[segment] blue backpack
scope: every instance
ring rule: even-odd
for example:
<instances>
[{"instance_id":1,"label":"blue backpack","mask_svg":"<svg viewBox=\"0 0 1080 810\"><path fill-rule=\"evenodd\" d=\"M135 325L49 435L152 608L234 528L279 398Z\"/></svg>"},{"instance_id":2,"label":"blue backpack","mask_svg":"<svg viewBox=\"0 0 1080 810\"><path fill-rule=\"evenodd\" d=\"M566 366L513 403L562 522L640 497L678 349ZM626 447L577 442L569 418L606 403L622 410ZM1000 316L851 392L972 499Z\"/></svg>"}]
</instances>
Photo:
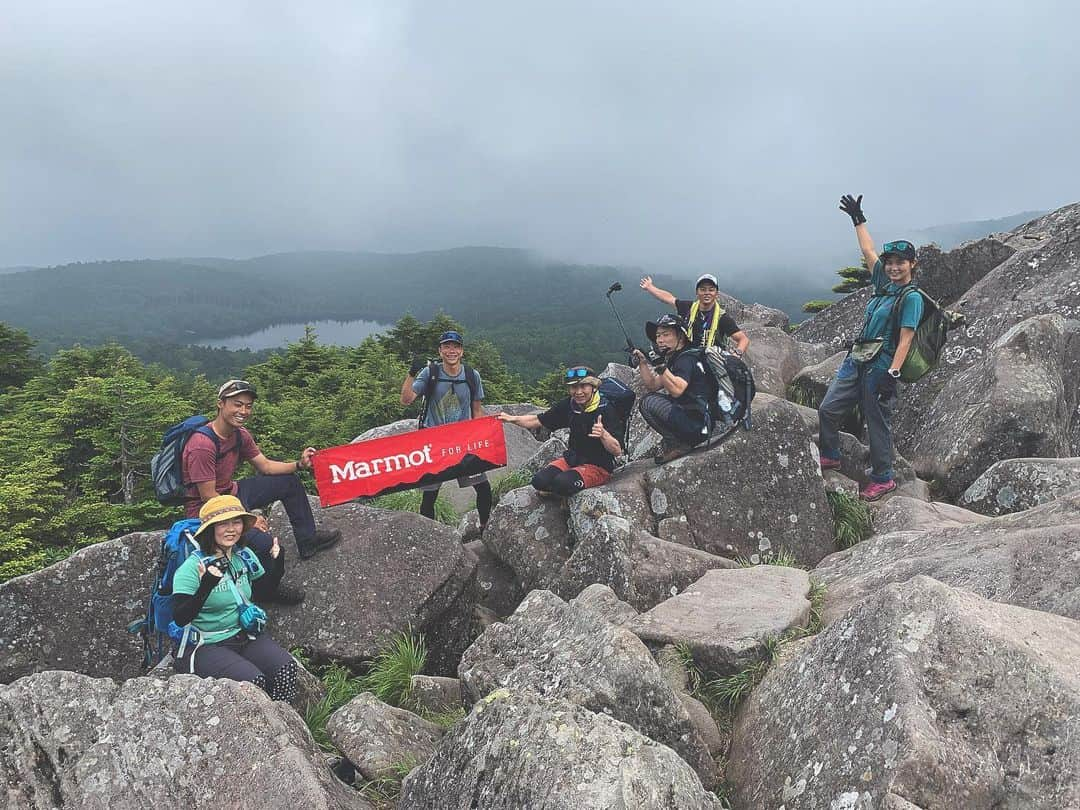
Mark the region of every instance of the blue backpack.
<instances>
[{"instance_id":1,"label":"blue backpack","mask_svg":"<svg viewBox=\"0 0 1080 810\"><path fill-rule=\"evenodd\" d=\"M182 642L186 628L178 626L174 621L172 598L173 579L176 572L192 553L209 560L213 555L204 555L193 536L201 524L197 518L179 520L173 524L162 541L158 561L150 591L145 614L128 625L128 632L141 635L143 642L143 668L149 670L156 666L172 648L169 641ZM253 552L246 548L239 548L237 554L247 567L249 574L253 574L258 564Z\"/></svg>"},{"instance_id":2,"label":"blue backpack","mask_svg":"<svg viewBox=\"0 0 1080 810\"><path fill-rule=\"evenodd\" d=\"M211 439L217 449L217 462L224 458L218 436L209 425L209 421L204 415L194 415L171 427L164 433L160 451L152 457L150 464L151 476L156 497L159 502L166 505L183 505L187 496L187 486L183 479L182 464L184 447L194 433L199 433ZM238 435L234 450L239 455L242 440Z\"/></svg>"}]
</instances>

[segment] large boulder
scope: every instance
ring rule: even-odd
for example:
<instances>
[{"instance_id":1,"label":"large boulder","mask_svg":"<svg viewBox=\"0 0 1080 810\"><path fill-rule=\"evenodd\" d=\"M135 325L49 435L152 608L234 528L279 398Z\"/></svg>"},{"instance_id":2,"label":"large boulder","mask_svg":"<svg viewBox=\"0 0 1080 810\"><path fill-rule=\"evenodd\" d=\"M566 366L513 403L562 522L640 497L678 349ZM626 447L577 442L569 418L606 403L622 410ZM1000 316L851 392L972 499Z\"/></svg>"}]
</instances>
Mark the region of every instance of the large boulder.
<instances>
[{"instance_id":1,"label":"large boulder","mask_svg":"<svg viewBox=\"0 0 1080 810\"><path fill-rule=\"evenodd\" d=\"M475 705L469 716L446 735L432 758L404 779L398 810L447 810L451 808L476 808L480 810L607 810L611 808L639 808L643 810L720 810L720 802L704 790L696 774L669 748L642 735L629 726L601 713L594 713L572 703L499 689Z\"/></svg>"},{"instance_id":2,"label":"large boulder","mask_svg":"<svg viewBox=\"0 0 1080 810\"><path fill-rule=\"evenodd\" d=\"M497 557L479 539L465 544L466 548L476 557L476 581L479 597L479 604L501 617L511 614L526 593L516 577L513 570Z\"/></svg>"},{"instance_id":3,"label":"large boulder","mask_svg":"<svg viewBox=\"0 0 1080 810\"><path fill-rule=\"evenodd\" d=\"M930 501L899 495L885 501L875 512L873 519L874 532L878 534L885 534L902 531L923 531L969 525L986 522L988 517L944 502Z\"/></svg>"},{"instance_id":4,"label":"large boulder","mask_svg":"<svg viewBox=\"0 0 1080 810\"><path fill-rule=\"evenodd\" d=\"M925 478L936 478L940 491L948 500L960 496L991 464L1004 459L1023 457L1060 457L1074 455L1070 443L1071 421L1075 416L1078 395L1074 377L1066 374L1069 359L1066 351L1080 325L1066 322L1060 314L1035 316L1020 322L989 344L984 355L961 371L953 371L930 405L918 415L917 429L908 435L903 451ZM906 401L897 416L905 412Z\"/></svg>"},{"instance_id":5,"label":"large boulder","mask_svg":"<svg viewBox=\"0 0 1080 810\"><path fill-rule=\"evenodd\" d=\"M333 713L326 724L327 735L364 778L374 781L391 779L397 776L400 769L409 770L429 759L444 731L441 727L410 712L384 703L369 692L363 692Z\"/></svg>"},{"instance_id":6,"label":"large boulder","mask_svg":"<svg viewBox=\"0 0 1080 810\"><path fill-rule=\"evenodd\" d=\"M783 397L788 384L804 366L821 361L832 352L822 345L804 343L793 338L785 329L770 326L750 325L743 329L751 340L745 359L753 372L757 390Z\"/></svg>"},{"instance_id":7,"label":"large boulder","mask_svg":"<svg viewBox=\"0 0 1080 810\"><path fill-rule=\"evenodd\" d=\"M506 622L490 626L464 654L459 669L464 698L472 704L499 688L566 700L624 722L650 738L673 748L709 783L713 777L713 764L703 740L695 733L685 708L664 678L647 648L631 633L600 618L592 611L567 604L549 591L533 591Z\"/></svg>"},{"instance_id":8,"label":"large boulder","mask_svg":"<svg viewBox=\"0 0 1080 810\"><path fill-rule=\"evenodd\" d=\"M304 587L308 595L303 603L293 606L269 605L270 627L276 639L286 648L303 647L317 661L333 660L356 666L371 660L392 636L409 628L424 634L429 650L428 667L435 673L452 673L459 658L474 636L472 612L479 599L475 581L476 557L463 547L455 530L414 513L382 510L351 503L317 511L316 518L321 526L341 529L344 538L333 548L307 560L290 561L284 581ZM279 504L271 513L271 529L285 541L291 530Z\"/></svg>"},{"instance_id":9,"label":"large boulder","mask_svg":"<svg viewBox=\"0 0 1080 810\"><path fill-rule=\"evenodd\" d=\"M591 612L600 618L614 625L619 626L625 625L638 615L638 611L626 602L621 601L610 587L598 584L593 584L584 589L580 594L569 601L571 605Z\"/></svg>"},{"instance_id":10,"label":"large boulder","mask_svg":"<svg viewBox=\"0 0 1080 810\"><path fill-rule=\"evenodd\" d=\"M821 361L801 368L793 377L786 393L794 401L802 405L816 409L823 400L829 386L835 378L841 365L847 354L845 350L832 354ZM844 429L854 433L860 432L845 425Z\"/></svg>"},{"instance_id":11,"label":"large boulder","mask_svg":"<svg viewBox=\"0 0 1080 810\"><path fill-rule=\"evenodd\" d=\"M1025 510L1054 499L1065 493L1080 489L1080 457L1067 458L1022 458L1008 459L995 463L973 482L959 499L958 506L986 515L995 516Z\"/></svg>"},{"instance_id":12,"label":"large boulder","mask_svg":"<svg viewBox=\"0 0 1080 810\"><path fill-rule=\"evenodd\" d=\"M726 558L745 557L786 549L803 565L812 565L834 550L833 525L813 436L797 413L797 406L772 397L762 407L754 409L754 429L748 432L738 431L718 445L698 451L646 473L656 517L686 516L688 542L701 549Z\"/></svg>"},{"instance_id":13,"label":"large boulder","mask_svg":"<svg viewBox=\"0 0 1080 810\"><path fill-rule=\"evenodd\" d=\"M1080 619L1080 492L1033 509L974 524L949 526L922 531L898 531L873 537L823 560L812 574L827 584L824 619L828 623L836 620L854 604L891 583L899 583L922 573L950 585L973 591L984 598Z\"/></svg>"},{"instance_id":14,"label":"large boulder","mask_svg":"<svg viewBox=\"0 0 1080 810\"><path fill-rule=\"evenodd\" d=\"M62 807L96 810L176 809L242 807L280 807L358 810L371 807L358 794L334 779L300 717L285 704L271 702L264 692L251 684L183 675L168 679L134 678L120 685L109 679L96 679L70 672L52 671L23 678L0 690L0 769L5 807L47 810Z\"/></svg>"},{"instance_id":15,"label":"large boulder","mask_svg":"<svg viewBox=\"0 0 1080 810\"><path fill-rule=\"evenodd\" d=\"M548 588L553 585L573 548L567 523L568 515L565 499L541 498L530 485L510 491L502 496L491 514L488 525L481 539L487 549L512 570L526 592L536 588Z\"/></svg>"},{"instance_id":16,"label":"large boulder","mask_svg":"<svg viewBox=\"0 0 1080 810\"><path fill-rule=\"evenodd\" d=\"M131 534L82 549L59 563L0 584L0 681L5 683L32 673L52 669L70 670L98 677L125 679L143 674L142 639L127 632L128 623L145 615L151 581L156 570L163 532Z\"/></svg>"},{"instance_id":17,"label":"large boulder","mask_svg":"<svg viewBox=\"0 0 1080 810\"><path fill-rule=\"evenodd\" d=\"M750 324L758 324L770 327L775 327L786 330L791 322L787 312L758 303L746 304L730 295L721 291L718 296L719 302L727 314L731 315L738 325L744 329Z\"/></svg>"},{"instance_id":18,"label":"large boulder","mask_svg":"<svg viewBox=\"0 0 1080 810\"><path fill-rule=\"evenodd\" d=\"M711 571L685 590L628 623L626 627L654 649L669 644L682 645L691 652L698 668L717 676L732 675L762 657L766 640L770 637L780 637L787 631L805 626L810 616L810 583L806 571L786 567L762 565L739 569Z\"/></svg>"},{"instance_id":19,"label":"large boulder","mask_svg":"<svg viewBox=\"0 0 1080 810\"><path fill-rule=\"evenodd\" d=\"M735 807L835 808L1058 808L1080 806L1080 676L1080 622L989 601L922 576L878 590L814 639L796 656L772 669L748 699L737 721L727 775L735 785Z\"/></svg>"}]
</instances>

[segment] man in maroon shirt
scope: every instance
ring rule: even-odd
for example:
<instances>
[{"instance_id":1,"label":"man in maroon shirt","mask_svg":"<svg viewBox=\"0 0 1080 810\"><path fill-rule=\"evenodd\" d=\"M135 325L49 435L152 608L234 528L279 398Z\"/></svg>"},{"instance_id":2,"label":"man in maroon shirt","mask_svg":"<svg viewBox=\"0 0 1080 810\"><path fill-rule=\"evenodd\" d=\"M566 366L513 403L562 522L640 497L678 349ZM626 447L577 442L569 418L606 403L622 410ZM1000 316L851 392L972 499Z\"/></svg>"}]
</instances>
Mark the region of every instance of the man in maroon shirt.
<instances>
[{"instance_id":1,"label":"man in maroon shirt","mask_svg":"<svg viewBox=\"0 0 1080 810\"><path fill-rule=\"evenodd\" d=\"M306 559L341 540L341 530L317 530L307 495L297 473L300 469L310 469L314 448L306 447L298 460L287 462L271 460L262 453L244 424L251 414L256 394L254 386L244 380L229 380L218 390L217 415L203 430L193 433L184 447L182 459L183 479L187 487L186 512L188 517L198 517L199 510L206 501L219 494L230 494L239 498L246 509L260 508L281 500L293 529L300 557ZM274 558L269 554L274 542L263 517L245 537L265 567L266 575L258 580L261 600L294 603L303 599L302 592L278 585L284 573L284 552ZM234 480L235 471L243 461L249 461L258 473L252 477Z\"/></svg>"}]
</instances>

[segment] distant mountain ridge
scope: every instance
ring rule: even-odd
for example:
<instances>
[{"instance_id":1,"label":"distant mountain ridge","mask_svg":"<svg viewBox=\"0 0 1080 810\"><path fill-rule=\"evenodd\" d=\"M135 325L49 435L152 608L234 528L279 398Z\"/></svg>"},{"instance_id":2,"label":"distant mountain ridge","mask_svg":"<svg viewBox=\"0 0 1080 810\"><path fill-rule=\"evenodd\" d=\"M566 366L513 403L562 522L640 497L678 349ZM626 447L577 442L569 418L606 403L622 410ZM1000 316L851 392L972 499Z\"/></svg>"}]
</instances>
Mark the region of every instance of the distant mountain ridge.
<instances>
[{"instance_id":1,"label":"distant mountain ridge","mask_svg":"<svg viewBox=\"0 0 1080 810\"><path fill-rule=\"evenodd\" d=\"M996 233L1010 231L1019 226L1044 215L1047 211L1028 211L1001 218L940 225L912 231L909 238L920 245L934 243L944 250L949 250L965 242L981 238Z\"/></svg>"}]
</instances>

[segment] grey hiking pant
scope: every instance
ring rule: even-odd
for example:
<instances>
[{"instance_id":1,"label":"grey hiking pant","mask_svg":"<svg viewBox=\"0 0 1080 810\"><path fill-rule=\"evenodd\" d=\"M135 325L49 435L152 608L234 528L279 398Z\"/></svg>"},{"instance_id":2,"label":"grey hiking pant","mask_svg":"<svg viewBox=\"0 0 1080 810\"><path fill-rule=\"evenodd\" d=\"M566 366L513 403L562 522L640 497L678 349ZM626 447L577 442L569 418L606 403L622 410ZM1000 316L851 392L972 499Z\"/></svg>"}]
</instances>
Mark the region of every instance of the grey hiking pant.
<instances>
[{"instance_id":1,"label":"grey hiking pant","mask_svg":"<svg viewBox=\"0 0 1080 810\"><path fill-rule=\"evenodd\" d=\"M883 399L876 393L886 370L853 361L849 355L843 362L818 409L820 430L819 437L819 449L821 457L834 460L840 460L840 445L839 426L845 414L856 405L861 406L868 430L871 464L871 479L877 483L887 483L893 479L893 445L891 431L891 419L898 401L895 385L891 395Z\"/></svg>"}]
</instances>

